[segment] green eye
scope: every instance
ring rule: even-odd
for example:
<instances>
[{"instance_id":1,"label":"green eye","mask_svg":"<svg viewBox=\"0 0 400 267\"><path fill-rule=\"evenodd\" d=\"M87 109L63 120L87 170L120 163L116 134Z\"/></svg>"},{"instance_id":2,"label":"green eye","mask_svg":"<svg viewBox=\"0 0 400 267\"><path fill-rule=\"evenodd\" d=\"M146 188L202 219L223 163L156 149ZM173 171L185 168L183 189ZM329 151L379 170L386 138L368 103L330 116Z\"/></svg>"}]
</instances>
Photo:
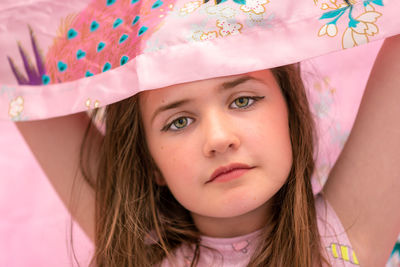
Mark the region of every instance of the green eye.
<instances>
[{"instance_id":1,"label":"green eye","mask_svg":"<svg viewBox=\"0 0 400 267\"><path fill-rule=\"evenodd\" d=\"M179 131L185 128L193 122L194 120L188 117L179 117L163 127L161 130L164 131Z\"/></svg>"},{"instance_id":2,"label":"green eye","mask_svg":"<svg viewBox=\"0 0 400 267\"><path fill-rule=\"evenodd\" d=\"M172 123L175 127L179 129L180 128L182 128L186 126L187 124L187 118L183 117L182 117L180 118L179 118Z\"/></svg>"},{"instance_id":3,"label":"green eye","mask_svg":"<svg viewBox=\"0 0 400 267\"><path fill-rule=\"evenodd\" d=\"M232 102L230 107L234 109L246 109L254 105L255 102L264 98L264 96L260 97L261 96L242 96L237 98ZM234 107L235 106L237 107Z\"/></svg>"},{"instance_id":4,"label":"green eye","mask_svg":"<svg viewBox=\"0 0 400 267\"><path fill-rule=\"evenodd\" d=\"M249 98L247 97L242 97L238 98L234 101L237 106L239 107L243 107L247 106L249 102Z\"/></svg>"}]
</instances>

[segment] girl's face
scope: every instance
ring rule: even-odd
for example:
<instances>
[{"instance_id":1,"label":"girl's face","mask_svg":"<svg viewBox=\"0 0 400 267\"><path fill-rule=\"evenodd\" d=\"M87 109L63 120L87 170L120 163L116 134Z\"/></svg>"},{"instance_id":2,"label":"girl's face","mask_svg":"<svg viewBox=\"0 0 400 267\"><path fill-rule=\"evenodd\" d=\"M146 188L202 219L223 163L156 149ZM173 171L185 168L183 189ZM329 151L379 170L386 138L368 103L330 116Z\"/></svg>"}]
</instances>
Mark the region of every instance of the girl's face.
<instances>
[{"instance_id":1,"label":"girl's face","mask_svg":"<svg viewBox=\"0 0 400 267\"><path fill-rule=\"evenodd\" d=\"M245 234L263 227L267 222L270 209L268 201L285 183L292 165L292 153L288 122L288 113L286 103L278 85L269 69L245 74L217 78L175 85L156 90L142 92L140 96L141 111L149 150L162 174L158 181L159 185L166 185L179 203L189 210L198 229L203 235L225 237ZM222 166L226 166L234 163L247 164L250 168L235 179L223 182L216 180L209 182L210 178L215 170Z\"/></svg>"}]
</instances>

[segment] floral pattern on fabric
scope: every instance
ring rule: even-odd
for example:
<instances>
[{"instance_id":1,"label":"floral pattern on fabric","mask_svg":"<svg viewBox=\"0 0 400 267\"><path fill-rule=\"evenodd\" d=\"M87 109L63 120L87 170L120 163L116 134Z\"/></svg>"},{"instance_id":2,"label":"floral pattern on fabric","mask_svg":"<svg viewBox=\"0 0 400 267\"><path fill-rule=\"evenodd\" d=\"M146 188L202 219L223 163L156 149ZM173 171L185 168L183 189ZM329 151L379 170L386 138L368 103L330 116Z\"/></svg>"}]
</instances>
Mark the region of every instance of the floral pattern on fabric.
<instances>
[{"instance_id":1,"label":"floral pattern on fabric","mask_svg":"<svg viewBox=\"0 0 400 267\"><path fill-rule=\"evenodd\" d=\"M10 97L15 90L15 88L9 87L3 85L1 89L0 90L0 96L4 94L6 94L9 96L8 115L11 120L12 121L16 121L25 120L28 118L25 116L23 116L24 105L24 101L23 97L19 96L14 98Z\"/></svg>"},{"instance_id":2,"label":"floral pattern on fabric","mask_svg":"<svg viewBox=\"0 0 400 267\"><path fill-rule=\"evenodd\" d=\"M344 20L348 23L342 35L342 48L345 49L364 44L369 42L369 36L373 36L379 33L379 29L377 23L378 18L383 14L375 10L377 6L383 6L382 0L364 0L361 2L344 0L344 3L339 3L335 0L321 3L320 8L323 10L329 10L322 15L319 19L322 20L330 19L330 21L325 24L319 29L318 36L320 37L325 36L332 37L336 37L339 31L337 25L340 20ZM342 15L348 13L348 18ZM316 5L320 3L315 0ZM358 16L354 17L356 13Z\"/></svg>"},{"instance_id":3,"label":"floral pattern on fabric","mask_svg":"<svg viewBox=\"0 0 400 267\"><path fill-rule=\"evenodd\" d=\"M264 16L267 10L266 6L269 2L269 0L257 0L235 1L230 2L226 0L210 4L208 0L203 3L200 1L191 1L184 4L184 6L179 8L178 15L181 16L186 16L194 12L198 12L208 16L197 24L193 24L191 34L189 38L186 39L189 41L207 41L239 34L246 28L244 27L251 28L257 26L269 28L273 26L270 23L275 17L274 13L270 14L266 19ZM247 18L245 21L246 25L240 23L238 16L246 14ZM214 26L210 26L213 21Z\"/></svg>"},{"instance_id":4,"label":"floral pattern on fabric","mask_svg":"<svg viewBox=\"0 0 400 267\"><path fill-rule=\"evenodd\" d=\"M24 109L24 99L20 96L11 101L10 103L9 110L9 114L12 120L16 121L19 120Z\"/></svg>"},{"instance_id":5,"label":"floral pattern on fabric","mask_svg":"<svg viewBox=\"0 0 400 267\"><path fill-rule=\"evenodd\" d=\"M15 16L9 16L7 12L1 19L8 31L1 32L5 49L0 53L2 62L0 70L3 74L2 86L15 87L15 92L1 98L0 118L10 119L8 107L13 99L22 96L25 101L24 112L31 120L70 114L87 110L87 98L98 100L104 106L126 98L139 91L157 88L209 76L207 66L193 65L186 75L180 75L181 71L174 69L185 66L181 61L201 55L208 57L213 53L228 59L242 55L250 59L242 62L238 57L228 67L224 66L229 60L211 62L222 76L249 69L261 69L296 62L395 34L398 25L391 22L391 17L396 18L397 2L384 2L387 7L382 17L383 0L307 0L303 1L243 0L73 0L75 4L64 8L49 3L48 8L41 8L41 4L35 2L31 15L19 18L19 23L7 23L14 20ZM166 76L161 61L175 59ZM30 92L30 85L49 88ZM20 5L17 12L25 12L25 5ZM132 70L134 75L127 75L126 69ZM230 55L229 45L236 51ZM255 47L256 55L247 47ZM290 41L280 43L286 37ZM310 41L314 45L310 50ZM49 27L42 27L47 23Z\"/></svg>"}]
</instances>

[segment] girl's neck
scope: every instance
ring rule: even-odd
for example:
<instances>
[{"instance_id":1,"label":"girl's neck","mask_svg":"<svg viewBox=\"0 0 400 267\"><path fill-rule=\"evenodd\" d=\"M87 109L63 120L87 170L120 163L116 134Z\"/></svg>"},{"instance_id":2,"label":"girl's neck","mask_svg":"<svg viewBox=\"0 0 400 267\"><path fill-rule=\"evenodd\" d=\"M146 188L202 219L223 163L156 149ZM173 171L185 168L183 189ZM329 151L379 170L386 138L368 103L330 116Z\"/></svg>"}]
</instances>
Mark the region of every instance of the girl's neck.
<instances>
[{"instance_id":1,"label":"girl's neck","mask_svg":"<svg viewBox=\"0 0 400 267\"><path fill-rule=\"evenodd\" d=\"M218 238L229 238L241 236L249 234L266 227L270 224L270 222L268 214L271 214L268 202L256 209L248 213L235 217L225 218L207 217L192 213L192 217L195 224L202 236Z\"/></svg>"}]
</instances>

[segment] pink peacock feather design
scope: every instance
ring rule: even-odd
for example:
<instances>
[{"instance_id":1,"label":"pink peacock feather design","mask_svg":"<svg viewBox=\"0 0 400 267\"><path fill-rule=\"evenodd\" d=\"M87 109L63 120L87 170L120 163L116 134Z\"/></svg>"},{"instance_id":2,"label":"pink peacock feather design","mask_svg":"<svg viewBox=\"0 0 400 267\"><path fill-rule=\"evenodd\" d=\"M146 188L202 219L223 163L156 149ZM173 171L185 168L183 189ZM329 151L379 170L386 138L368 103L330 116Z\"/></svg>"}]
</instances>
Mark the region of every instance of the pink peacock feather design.
<instances>
[{"instance_id":1,"label":"pink peacock feather design","mask_svg":"<svg viewBox=\"0 0 400 267\"><path fill-rule=\"evenodd\" d=\"M40 50L32 30L30 29L32 45L36 60L36 70L30 60L28 55L19 43L19 50L24 63L25 70L28 77L24 76L10 57L8 59L12 70L19 84L28 84L33 85L55 83L70 81L98 74L125 64L142 52L144 42L156 31L160 28L167 13L173 9L176 0L158 0L154 1L136 0L93 0L86 8L77 14L66 17L62 22L57 35L44 58L41 54Z\"/></svg>"}]
</instances>

